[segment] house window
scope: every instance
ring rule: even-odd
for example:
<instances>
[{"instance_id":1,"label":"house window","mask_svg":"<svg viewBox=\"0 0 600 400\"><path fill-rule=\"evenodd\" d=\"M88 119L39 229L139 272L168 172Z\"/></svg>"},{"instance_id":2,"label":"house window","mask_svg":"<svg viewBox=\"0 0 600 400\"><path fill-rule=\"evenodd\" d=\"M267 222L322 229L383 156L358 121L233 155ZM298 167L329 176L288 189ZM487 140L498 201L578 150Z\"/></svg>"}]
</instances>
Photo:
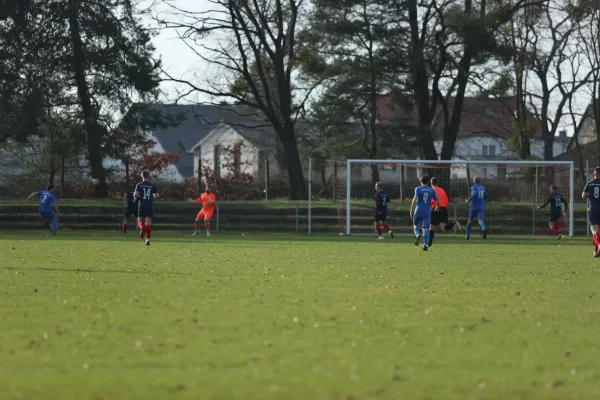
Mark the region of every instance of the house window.
<instances>
[{"instance_id":1,"label":"house window","mask_svg":"<svg viewBox=\"0 0 600 400\"><path fill-rule=\"evenodd\" d=\"M241 149L239 148L234 151L234 172L239 175L241 172Z\"/></svg>"},{"instance_id":2,"label":"house window","mask_svg":"<svg viewBox=\"0 0 600 400\"><path fill-rule=\"evenodd\" d=\"M483 145L483 156L490 157L492 157L496 155L496 146L494 145Z\"/></svg>"},{"instance_id":3,"label":"house window","mask_svg":"<svg viewBox=\"0 0 600 400\"><path fill-rule=\"evenodd\" d=\"M214 169L216 176L220 176L221 168L220 149L219 145L215 145L214 148Z\"/></svg>"}]
</instances>

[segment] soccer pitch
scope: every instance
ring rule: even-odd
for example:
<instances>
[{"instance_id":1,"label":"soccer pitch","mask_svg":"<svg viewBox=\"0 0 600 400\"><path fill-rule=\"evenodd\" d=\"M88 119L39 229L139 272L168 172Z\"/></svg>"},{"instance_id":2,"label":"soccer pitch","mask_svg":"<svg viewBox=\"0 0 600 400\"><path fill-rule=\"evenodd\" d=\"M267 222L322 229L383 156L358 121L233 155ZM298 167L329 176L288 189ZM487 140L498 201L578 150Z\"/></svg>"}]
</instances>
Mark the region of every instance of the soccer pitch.
<instances>
[{"instance_id":1,"label":"soccer pitch","mask_svg":"<svg viewBox=\"0 0 600 400\"><path fill-rule=\"evenodd\" d=\"M493 237L483 242L476 227L468 243L459 235L438 235L428 253L414 246L409 236L383 240L317 235L215 234L211 239L190 237L191 232L163 232L158 225L149 248L132 232L124 239L119 233L64 231L52 238L43 231L0 232L0 372L0 399L15 399L495 399L600 399L600 295L598 291L600 260L592 258L591 238Z\"/></svg>"}]
</instances>

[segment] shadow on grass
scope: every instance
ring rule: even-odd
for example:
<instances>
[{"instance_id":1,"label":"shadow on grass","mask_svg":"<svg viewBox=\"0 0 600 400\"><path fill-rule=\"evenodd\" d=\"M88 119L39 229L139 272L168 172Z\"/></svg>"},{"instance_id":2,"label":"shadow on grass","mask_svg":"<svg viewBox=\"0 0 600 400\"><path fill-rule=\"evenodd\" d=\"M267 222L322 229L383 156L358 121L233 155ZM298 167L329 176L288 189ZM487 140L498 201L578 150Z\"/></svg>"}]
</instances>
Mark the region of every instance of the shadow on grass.
<instances>
[{"instance_id":1,"label":"shadow on grass","mask_svg":"<svg viewBox=\"0 0 600 400\"><path fill-rule=\"evenodd\" d=\"M153 275L157 274L162 275L191 275L186 273L167 271L145 271L123 270L86 269L76 268L58 268L36 267L25 267L21 268L7 267L3 267L4 270L15 271L40 271L51 272L88 273L98 273L121 274L132 274Z\"/></svg>"},{"instance_id":2,"label":"shadow on grass","mask_svg":"<svg viewBox=\"0 0 600 400\"><path fill-rule=\"evenodd\" d=\"M332 233L315 233L310 237L306 232L294 233L285 233L263 232L258 231L238 233L226 232L215 233L208 239L203 233L198 237L194 237L190 234L179 231L162 231L158 228L153 231L153 248L162 249L164 245L175 242L182 243L220 243L228 245L245 244L250 242L313 243L374 243L374 245L387 245L413 243L413 237L411 233L401 234L396 233L396 239L391 239L386 236L384 241L377 241L376 235L362 236L345 236ZM586 236L568 237L559 240L554 236L508 235L489 235L486 240L482 240L478 234L473 234L468 242L462 234L437 234L435 240L436 245L454 244L477 245L518 245L553 246L557 245L568 246L591 246L591 238ZM44 232L29 230L0 230L0 241L16 240L21 241L44 240L61 242L74 240L112 242L120 244L130 244L137 243L141 246L145 247L137 235L133 234L123 237L119 231L99 231L77 230L59 231L56 237Z\"/></svg>"}]
</instances>

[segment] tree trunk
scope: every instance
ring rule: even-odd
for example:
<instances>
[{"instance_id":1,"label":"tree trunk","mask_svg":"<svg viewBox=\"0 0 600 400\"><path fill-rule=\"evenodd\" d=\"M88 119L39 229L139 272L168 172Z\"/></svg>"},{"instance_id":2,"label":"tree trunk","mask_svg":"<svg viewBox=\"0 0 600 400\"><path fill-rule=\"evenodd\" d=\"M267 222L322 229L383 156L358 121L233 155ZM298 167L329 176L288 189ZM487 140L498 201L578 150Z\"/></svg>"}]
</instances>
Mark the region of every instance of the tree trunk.
<instances>
[{"instance_id":1,"label":"tree trunk","mask_svg":"<svg viewBox=\"0 0 600 400\"><path fill-rule=\"evenodd\" d=\"M108 191L105 173L102 162L101 139L100 127L97 125L96 113L93 108L85 75L85 54L83 48L80 31L77 7L79 0L69 0L69 25L71 44L73 48L73 66L79 99L82 109L86 126L88 154L92 175L99 180L99 184L95 186L95 197L108 197Z\"/></svg>"},{"instance_id":2,"label":"tree trunk","mask_svg":"<svg viewBox=\"0 0 600 400\"><path fill-rule=\"evenodd\" d=\"M544 143L544 160L548 161L552 160L554 155L553 153L553 149L554 137L551 132L547 132L549 133L545 134L543 139Z\"/></svg>"},{"instance_id":3,"label":"tree trunk","mask_svg":"<svg viewBox=\"0 0 600 400\"><path fill-rule=\"evenodd\" d=\"M64 195L65 181L65 157L61 155L60 179L60 193L61 199Z\"/></svg>"},{"instance_id":4,"label":"tree trunk","mask_svg":"<svg viewBox=\"0 0 600 400\"><path fill-rule=\"evenodd\" d=\"M54 184L55 182L55 176L56 172L54 164L54 161L51 157L49 169L48 184Z\"/></svg>"},{"instance_id":5,"label":"tree trunk","mask_svg":"<svg viewBox=\"0 0 600 400\"><path fill-rule=\"evenodd\" d=\"M371 177L373 185L378 182L380 181L379 168L377 164L371 164Z\"/></svg>"},{"instance_id":6,"label":"tree trunk","mask_svg":"<svg viewBox=\"0 0 600 400\"><path fill-rule=\"evenodd\" d=\"M125 183L126 189L124 190L128 190L129 188L129 166L130 168L129 162L129 158L125 158L124 162L125 170Z\"/></svg>"},{"instance_id":7,"label":"tree trunk","mask_svg":"<svg viewBox=\"0 0 600 400\"><path fill-rule=\"evenodd\" d=\"M289 121L282 127L278 127L278 132L286 158L287 169L290 187L290 198L293 200L307 200L308 198L307 188L305 180L302 166L298 150L297 142L295 136L293 121Z\"/></svg>"}]
</instances>

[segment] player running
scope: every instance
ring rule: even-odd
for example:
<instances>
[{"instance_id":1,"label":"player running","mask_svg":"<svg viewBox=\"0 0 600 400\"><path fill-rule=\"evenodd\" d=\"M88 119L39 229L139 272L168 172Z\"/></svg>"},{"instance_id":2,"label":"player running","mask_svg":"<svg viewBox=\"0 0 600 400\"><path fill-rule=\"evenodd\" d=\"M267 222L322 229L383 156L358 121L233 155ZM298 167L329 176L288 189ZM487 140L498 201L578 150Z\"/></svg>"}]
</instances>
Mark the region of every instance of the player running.
<instances>
[{"instance_id":1,"label":"player running","mask_svg":"<svg viewBox=\"0 0 600 400\"><path fill-rule=\"evenodd\" d=\"M199 198L193 201L194 204L202 203L202 208L197 215L195 222L195 230L193 236L198 235L200 230L200 223L203 222L206 230L206 236L210 236L210 221L213 215L216 204L216 199L215 195L211 190L209 186L206 186L205 191Z\"/></svg>"},{"instance_id":2,"label":"player running","mask_svg":"<svg viewBox=\"0 0 600 400\"><path fill-rule=\"evenodd\" d=\"M383 239L382 232L382 227L388 232L390 237L393 239L394 235L387 222L388 203L390 202L390 198L383 190L383 186L382 182L377 182L375 186L376 193L375 196L375 203L374 224L378 235L378 239L381 240Z\"/></svg>"},{"instance_id":3,"label":"player running","mask_svg":"<svg viewBox=\"0 0 600 400\"><path fill-rule=\"evenodd\" d=\"M416 190L411 204L410 215L413 220L413 224L415 239L415 246L418 246L421 238L421 232L422 230L423 242L423 250L428 251L429 235L429 230L431 223L431 212L430 203L432 199L435 200L436 206L434 211L439 211L439 202L435 191L432 187L428 185L430 181L428 176L423 176L420 181L422 185L414 189Z\"/></svg>"},{"instance_id":4,"label":"player running","mask_svg":"<svg viewBox=\"0 0 600 400\"><path fill-rule=\"evenodd\" d=\"M600 257L600 235L598 230L598 226L600 223L600 167L595 167L593 175L594 179L586 183L582 193L582 198L588 200L588 221L592 233L594 244L594 257Z\"/></svg>"},{"instance_id":5,"label":"player running","mask_svg":"<svg viewBox=\"0 0 600 400\"><path fill-rule=\"evenodd\" d=\"M157 189L150 181L150 173L147 171L143 171L141 176L142 176L143 181L137 184L134 191L134 199L136 199L138 204L138 226L140 230L140 238L144 240L144 233L146 238L146 245L150 246L150 241L152 230L152 220L154 212L154 199L157 198Z\"/></svg>"},{"instance_id":6,"label":"player running","mask_svg":"<svg viewBox=\"0 0 600 400\"><path fill-rule=\"evenodd\" d=\"M55 235L58 228L58 220L59 208L55 198L52 192L55 188L55 184L49 184L46 190L37 191L30 194L26 201L28 202L34 196L39 196L39 214L48 229Z\"/></svg>"},{"instance_id":7,"label":"player running","mask_svg":"<svg viewBox=\"0 0 600 400\"><path fill-rule=\"evenodd\" d=\"M471 188L471 196L464 203L470 203L469 217L467 222L465 239L469 240L472 226L471 221L472 219L477 218L482 230L482 238L486 240L487 234L486 225L484 221L484 204L488 197L486 189L480 182L479 177L473 177L473 185Z\"/></svg>"},{"instance_id":8,"label":"player running","mask_svg":"<svg viewBox=\"0 0 600 400\"><path fill-rule=\"evenodd\" d=\"M432 211L431 216L431 224L428 245L431 248L435 234L435 228L438 226L441 232L448 232L452 229L455 233L460 228L460 224L456 221L448 221L448 212L447 207L449 202L445 190L438 185L437 177L433 177L430 182L433 189L434 189L439 201L439 211ZM431 204L431 208L434 209L436 205L435 201L432 198Z\"/></svg>"},{"instance_id":9,"label":"player running","mask_svg":"<svg viewBox=\"0 0 600 400\"><path fill-rule=\"evenodd\" d=\"M562 212L562 206L564 203L565 209L565 213L569 212L567 203L562 194L558 192L558 189L556 185L552 185L550 188L550 193L548 198L545 203L537 209L542 209L550 204L550 209L549 226L552 231L557 235L558 239L561 239L563 235L559 232L560 226L559 224L564 225L564 218Z\"/></svg>"},{"instance_id":10,"label":"player running","mask_svg":"<svg viewBox=\"0 0 600 400\"><path fill-rule=\"evenodd\" d=\"M132 216L138 216L138 208L136 202L134 198L134 190L127 190L123 196L124 212L124 216L122 228L122 235L126 235L128 228L128 218Z\"/></svg>"}]
</instances>

